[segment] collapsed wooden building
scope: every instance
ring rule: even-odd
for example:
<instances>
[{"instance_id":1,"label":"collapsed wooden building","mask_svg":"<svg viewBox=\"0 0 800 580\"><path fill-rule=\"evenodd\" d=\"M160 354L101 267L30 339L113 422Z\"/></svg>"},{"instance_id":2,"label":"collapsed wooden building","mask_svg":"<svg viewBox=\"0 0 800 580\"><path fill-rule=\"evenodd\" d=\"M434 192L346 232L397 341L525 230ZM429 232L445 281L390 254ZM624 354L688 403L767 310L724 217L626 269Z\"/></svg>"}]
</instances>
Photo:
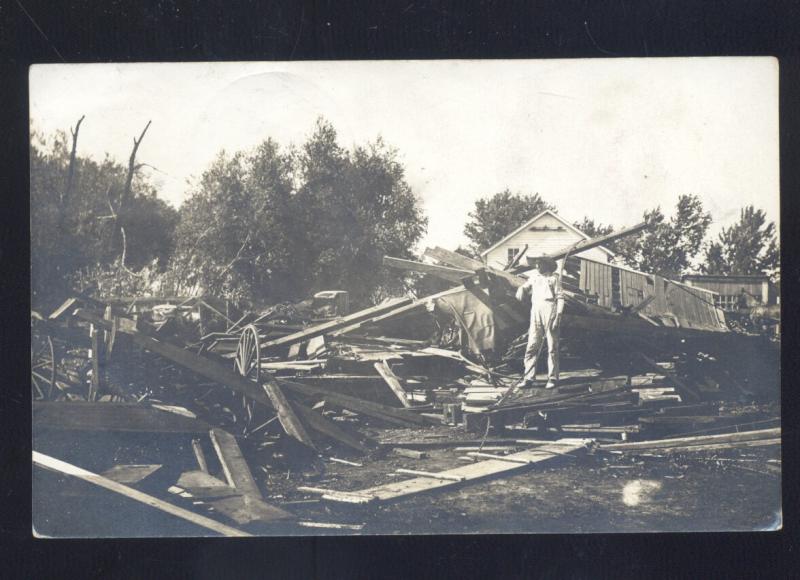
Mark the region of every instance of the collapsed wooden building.
<instances>
[{"instance_id":1,"label":"collapsed wooden building","mask_svg":"<svg viewBox=\"0 0 800 580\"><path fill-rule=\"evenodd\" d=\"M778 348L759 337L731 332L712 292L577 254L643 228L642 224L615 234L581 241L547 255L561 262L566 305L562 328L562 380L556 390L530 389L497 405L510 386L519 380L528 314L513 294L524 281L523 252L515 253L504 270L441 248L427 249L421 262L385 257L385 265L437 278L449 287L428 296L399 298L345 315L340 297L324 317L283 304L232 320L208 301L175 299L154 318L146 308L134 314L130 302L75 295L49 316L32 315L35 466L87 482L217 534L296 533L303 528L361 530L364 525L319 521L319 513L302 511L318 503L358 505L392 502L416 495L598 453L639 453L647 449L695 451L743 446L775 446L780 444L780 420L774 413L726 413L724 402L760 397L765 368L777 369ZM96 432L154 437L189 437L191 451L173 465L149 464L80 465L80 444L65 450L65 440ZM387 457L394 457L393 467L365 486L322 484L318 473L326 464L379 466ZM199 309L218 319L221 329L193 334L186 329L187 314ZM454 449L449 468L424 469L425 455L432 449ZM279 478L293 470L302 473L289 489ZM430 439L421 434L440 430L443 436ZM762 367L741 361L761 360ZM399 457L410 467L395 466Z\"/></svg>"}]
</instances>

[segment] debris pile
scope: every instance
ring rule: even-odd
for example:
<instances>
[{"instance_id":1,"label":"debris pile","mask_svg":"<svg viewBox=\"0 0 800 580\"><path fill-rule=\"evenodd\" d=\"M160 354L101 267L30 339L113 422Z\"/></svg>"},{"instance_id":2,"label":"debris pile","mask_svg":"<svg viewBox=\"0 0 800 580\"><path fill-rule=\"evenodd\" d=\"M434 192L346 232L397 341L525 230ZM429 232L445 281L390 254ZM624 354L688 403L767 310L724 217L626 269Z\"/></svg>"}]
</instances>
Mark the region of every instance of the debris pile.
<instances>
[{"instance_id":1,"label":"debris pile","mask_svg":"<svg viewBox=\"0 0 800 580\"><path fill-rule=\"evenodd\" d=\"M346 292L324 292L300 304L284 304L235 317L211 299L97 299L79 294L48 315L32 314L32 370L35 464L144 503L218 534L233 535L274 531L276 525L359 531L363 522L320 521L319 503L375 504L549 464L599 454L686 452L780 444L780 427L776 388L751 361L778 365L776 344L728 332L723 316L700 292L678 283L607 265L608 271L574 253L608 240L608 236L553 254L564 263L563 279L567 302L562 333L562 372L557 389L527 388L509 395L509 388L520 380L528 314L513 292L524 280L518 265L502 271L440 248L425 251L428 263L386 258L386 265L440 278L453 287L423 298L403 297L350 313ZM97 432L150 438L182 455L171 464L120 463L115 457L94 459L98 473L80 457L81 442L65 448L65 443ZM345 481L328 478L331 467L357 470L374 465L377 475ZM428 455L445 449L450 465ZM128 448L121 456L150 460ZM772 405L748 407L747 402L772 400Z\"/></svg>"}]
</instances>

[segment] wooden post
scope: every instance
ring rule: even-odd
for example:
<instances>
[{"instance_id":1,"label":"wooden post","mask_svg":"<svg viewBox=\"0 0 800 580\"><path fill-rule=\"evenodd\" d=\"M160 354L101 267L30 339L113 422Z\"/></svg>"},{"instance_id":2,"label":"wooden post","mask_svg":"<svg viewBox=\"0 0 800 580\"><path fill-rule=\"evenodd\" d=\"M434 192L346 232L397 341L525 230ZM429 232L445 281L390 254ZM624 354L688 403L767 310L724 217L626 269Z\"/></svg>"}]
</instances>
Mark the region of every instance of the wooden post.
<instances>
[{"instance_id":1,"label":"wooden post","mask_svg":"<svg viewBox=\"0 0 800 580\"><path fill-rule=\"evenodd\" d=\"M88 400L91 402L95 401L99 392L101 387L100 376L100 349L99 330L94 324L90 324L91 350L92 373L90 389L88 395Z\"/></svg>"},{"instance_id":2,"label":"wooden post","mask_svg":"<svg viewBox=\"0 0 800 580\"><path fill-rule=\"evenodd\" d=\"M200 469L203 473L208 474L209 472L207 462L199 439L192 439L192 446L198 465Z\"/></svg>"}]
</instances>

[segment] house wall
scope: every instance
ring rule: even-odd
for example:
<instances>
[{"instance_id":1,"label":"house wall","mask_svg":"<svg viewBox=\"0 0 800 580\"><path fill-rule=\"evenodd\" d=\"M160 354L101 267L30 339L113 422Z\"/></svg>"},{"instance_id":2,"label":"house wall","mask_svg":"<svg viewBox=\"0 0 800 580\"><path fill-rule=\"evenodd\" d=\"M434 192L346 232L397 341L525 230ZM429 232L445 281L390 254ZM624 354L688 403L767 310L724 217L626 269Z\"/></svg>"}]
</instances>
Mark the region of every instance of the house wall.
<instances>
[{"instance_id":1,"label":"house wall","mask_svg":"<svg viewBox=\"0 0 800 580\"><path fill-rule=\"evenodd\" d=\"M488 253L485 260L489 266L502 269L506 265L508 258L508 248L514 248L520 250L528 243L528 249L525 256L534 256L546 254L561 250L583 239L580 235L571 230L558 220L549 215L544 215L530 226ZM608 262L608 254L598 248L592 248L576 255L602 262Z\"/></svg>"},{"instance_id":2,"label":"house wall","mask_svg":"<svg viewBox=\"0 0 800 580\"><path fill-rule=\"evenodd\" d=\"M645 300L653 298L641 311L645 315L660 319L663 325L706 330L726 330L724 315L715 305L715 297L713 293L655 276L608 264L595 262L585 259L570 258L565 269L565 277L577 280L577 287L590 301L608 309L636 307Z\"/></svg>"},{"instance_id":3,"label":"house wall","mask_svg":"<svg viewBox=\"0 0 800 580\"><path fill-rule=\"evenodd\" d=\"M742 289L760 299L763 304L773 304L777 302L774 292L770 292L770 285L768 279L737 279L733 276L730 280L712 279L687 279L686 283L694 287L706 289L715 292L720 296L721 302L721 306L727 309L734 308L737 302L740 293Z\"/></svg>"}]
</instances>

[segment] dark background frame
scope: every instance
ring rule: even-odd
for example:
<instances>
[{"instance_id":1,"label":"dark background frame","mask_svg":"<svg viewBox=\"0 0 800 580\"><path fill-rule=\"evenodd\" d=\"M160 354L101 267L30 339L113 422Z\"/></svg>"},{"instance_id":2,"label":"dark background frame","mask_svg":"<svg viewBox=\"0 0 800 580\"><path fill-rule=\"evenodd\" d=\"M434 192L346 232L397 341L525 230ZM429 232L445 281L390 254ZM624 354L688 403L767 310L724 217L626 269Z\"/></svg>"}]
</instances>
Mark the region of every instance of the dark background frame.
<instances>
[{"instance_id":1,"label":"dark background frame","mask_svg":"<svg viewBox=\"0 0 800 580\"><path fill-rule=\"evenodd\" d=\"M514 578L531 576L582 578L613 577L789 577L799 550L797 531L797 396L793 383L799 369L793 351L798 336L793 293L800 266L794 256L797 240L793 230L798 217L800 130L800 5L791 1L733 1L706 3L701 0L482 2L420 2L280 1L261 4L247 1L73 1L11 0L0 6L0 109L5 117L0 136L6 168L0 171L0 190L4 191L0 251L3 274L0 325L3 383L0 393L4 482L0 503L0 574L6 577L148 577L153 575L200 578L285 577L309 578L442 577ZM31 536L30 405L26 362L29 336L28 125L27 67L32 63L243 60L498 58L584 58L588 57L772 55L780 60L783 321L784 530L770 533L528 536L367 537L230 540L33 540Z\"/></svg>"}]
</instances>

